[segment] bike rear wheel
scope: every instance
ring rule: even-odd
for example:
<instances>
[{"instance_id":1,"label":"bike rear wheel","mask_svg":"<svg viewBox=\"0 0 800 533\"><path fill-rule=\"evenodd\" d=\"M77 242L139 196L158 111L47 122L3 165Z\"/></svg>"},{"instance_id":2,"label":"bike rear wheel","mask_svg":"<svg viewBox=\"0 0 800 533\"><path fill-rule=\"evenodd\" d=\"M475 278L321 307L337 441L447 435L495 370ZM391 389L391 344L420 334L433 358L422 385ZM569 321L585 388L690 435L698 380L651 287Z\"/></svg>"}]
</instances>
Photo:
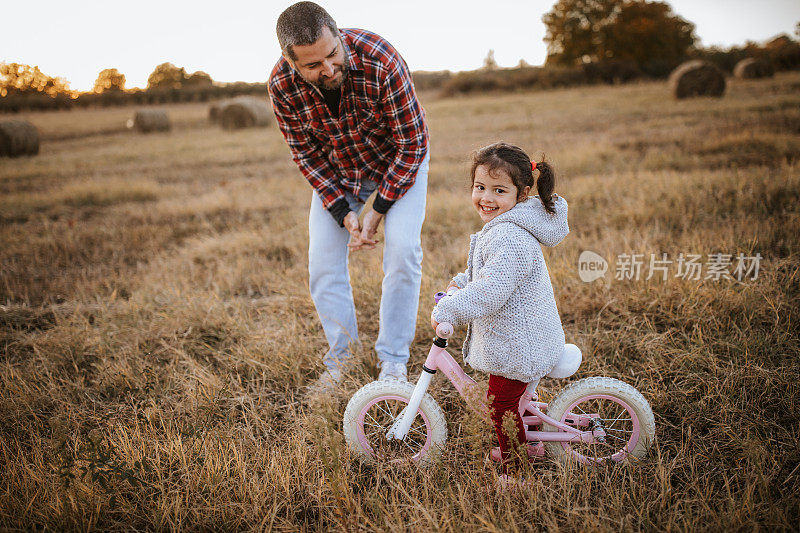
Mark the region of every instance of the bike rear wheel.
<instances>
[{"instance_id":1,"label":"bike rear wheel","mask_svg":"<svg viewBox=\"0 0 800 533\"><path fill-rule=\"evenodd\" d=\"M616 379L605 377L591 377L572 383L560 392L547 406L547 416L583 431L595 428L602 428L606 435L603 442L586 443L576 442L545 442L547 453L562 461L575 460L584 464L597 464L610 461L615 462L637 460L644 457L655 436L655 422L651 407L644 397L631 385ZM543 424L543 431L561 431L552 425Z\"/></svg>"},{"instance_id":2,"label":"bike rear wheel","mask_svg":"<svg viewBox=\"0 0 800 533\"><path fill-rule=\"evenodd\" d=\"M427 467L440 453L447 439L447 430L443 412L436 402L429 394L425 394L406 438L402 440L387 440L386 434L406 407L415 387L414 384L395 381L375 381L361 388L349 401L343 417L343 429L348 447L362 460L369 463L379 460L398 461L412 461Z\"/></svg>"}]
</instances>

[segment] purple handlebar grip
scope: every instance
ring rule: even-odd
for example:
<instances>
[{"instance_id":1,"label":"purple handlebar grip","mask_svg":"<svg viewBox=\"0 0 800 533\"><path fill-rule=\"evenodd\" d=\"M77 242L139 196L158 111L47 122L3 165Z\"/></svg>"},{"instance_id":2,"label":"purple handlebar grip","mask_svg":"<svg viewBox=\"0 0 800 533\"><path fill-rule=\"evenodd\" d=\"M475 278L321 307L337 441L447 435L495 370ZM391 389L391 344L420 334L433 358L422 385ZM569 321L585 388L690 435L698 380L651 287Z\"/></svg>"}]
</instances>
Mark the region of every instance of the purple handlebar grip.
<instances>
[{"instance_id":1,"label":"purple handlebar grip","mask_svg":"<svg viewBox=\"0 0 800 533\"><path fill-rule=\"evenodd\" d=\"M444 292L440 291L440 292L435 293L434 298L436 304L438 304L441 299L446 296L446 292Z\"/></svg>"}]
</instances>

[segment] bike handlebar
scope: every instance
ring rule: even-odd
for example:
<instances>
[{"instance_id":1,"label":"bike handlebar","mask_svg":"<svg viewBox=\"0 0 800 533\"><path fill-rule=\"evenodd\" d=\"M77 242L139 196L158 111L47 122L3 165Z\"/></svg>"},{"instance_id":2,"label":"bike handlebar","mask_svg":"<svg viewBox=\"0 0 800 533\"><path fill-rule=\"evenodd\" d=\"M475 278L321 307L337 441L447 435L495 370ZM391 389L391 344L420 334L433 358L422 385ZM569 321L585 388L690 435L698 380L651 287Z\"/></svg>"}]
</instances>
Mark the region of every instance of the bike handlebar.
<instances>
[{"instance_id":1,"label":"bike handlebar","mask_svg":"<svg viewBox=\"0 0 800 533\"><path fill-rule=\"evenodd\" d=\"M436 335L440 338L445 339L449 339L453 335L454 331L453 327L450 323L442 322L444 323L439 323L436 329Z\"/></svg>"},{"instance_id":2,"label":"bike handlebar","mask_svg":"<svg viewBox=\"0 0 800 533\"><path fill-rule=\"evenodd\" d=\"M451 323L443 322L439 323L436 329L436 335L440 338L444 339L448 339L454 334L454 329ZM451 288L446 292L441 291L434 294L434 300L437 305L442 299L446 297L451 296L459 289L456 288Z\"/></svg>"}]
</instances>

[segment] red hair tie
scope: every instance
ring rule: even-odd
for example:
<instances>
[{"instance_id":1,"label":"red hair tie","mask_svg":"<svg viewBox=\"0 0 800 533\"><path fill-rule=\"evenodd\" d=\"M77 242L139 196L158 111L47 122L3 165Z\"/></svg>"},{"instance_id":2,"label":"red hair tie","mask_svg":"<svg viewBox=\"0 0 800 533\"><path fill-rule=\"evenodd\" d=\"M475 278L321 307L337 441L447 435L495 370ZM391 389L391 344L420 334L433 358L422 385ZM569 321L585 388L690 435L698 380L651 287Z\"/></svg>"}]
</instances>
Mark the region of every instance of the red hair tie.
<instances>
[{"instance_id":1,"label":"red hair tie","mask_svg":"<svg viewBox=\"0 0 800 533\"><path fill-rule=\"evenodd\" d=\"M536 170L537 165L535 161L531 161L531 165L532 171L535 170Z\"/></svg>"}]
</instances>

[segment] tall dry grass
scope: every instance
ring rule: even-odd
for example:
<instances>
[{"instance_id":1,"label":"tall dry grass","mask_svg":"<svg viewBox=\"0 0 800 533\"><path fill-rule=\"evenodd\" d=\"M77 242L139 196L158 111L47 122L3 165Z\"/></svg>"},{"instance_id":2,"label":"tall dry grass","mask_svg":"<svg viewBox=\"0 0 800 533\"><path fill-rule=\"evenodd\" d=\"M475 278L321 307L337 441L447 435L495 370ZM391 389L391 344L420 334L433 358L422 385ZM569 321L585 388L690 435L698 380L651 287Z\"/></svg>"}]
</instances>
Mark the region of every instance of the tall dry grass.
<instances>
[{"instance_id":1,"label":"tall dry grass","mask_svg":"<svg viewBox=\"0 0 800 533\"><path fill-rule=\"evenodd\" d=\"M504 138L556 163L559 191L570 203L571 236L546 254L567 337L583 348L585 365L574 379L603 373L632 383L648 398L657 417L657 442L645 462L591 470L541 462L528 474L536 481L519 497L493 491L494 468L484 459L492 443L489 427L474 419L449 384L434 380L433 394L447 412L450 437L441 465L429 472L402 466L362 466L348 454L340 431L341 415L350 395L378 374L370 350L375 339L381 276L379 251L352 254L351 269L364 347L344 388L325 402L306 403L301 392L320 373L325 341L308 294L306 266L308 187L300 177L276 128L227 133L191 120L168 135L96 134L108 126L94 111L72 111L67 121L54 114L38 158L0 162L0 365L0 524L5 528L93 529L588 530L797 530L800 502L798 287L800 77L784 73L769 81L733 81L724 99L673 102L661 83L425 101L432 134L432 161L424 239L424 277L412 363L417 370L428 347L430 296L464 265L468 235L480 226L470 209L465 177L470 150ZM623 253L711 254L717 252L763 256L757 280L680 280L681 278L614 280L614 258ZM612 262L606 279L584 284L577 276L577 255L589 248ZM551 398L562 384L546 381L539 393ZM195 108L170 106L189 117Z\"/></svg>"}]
</instances>

